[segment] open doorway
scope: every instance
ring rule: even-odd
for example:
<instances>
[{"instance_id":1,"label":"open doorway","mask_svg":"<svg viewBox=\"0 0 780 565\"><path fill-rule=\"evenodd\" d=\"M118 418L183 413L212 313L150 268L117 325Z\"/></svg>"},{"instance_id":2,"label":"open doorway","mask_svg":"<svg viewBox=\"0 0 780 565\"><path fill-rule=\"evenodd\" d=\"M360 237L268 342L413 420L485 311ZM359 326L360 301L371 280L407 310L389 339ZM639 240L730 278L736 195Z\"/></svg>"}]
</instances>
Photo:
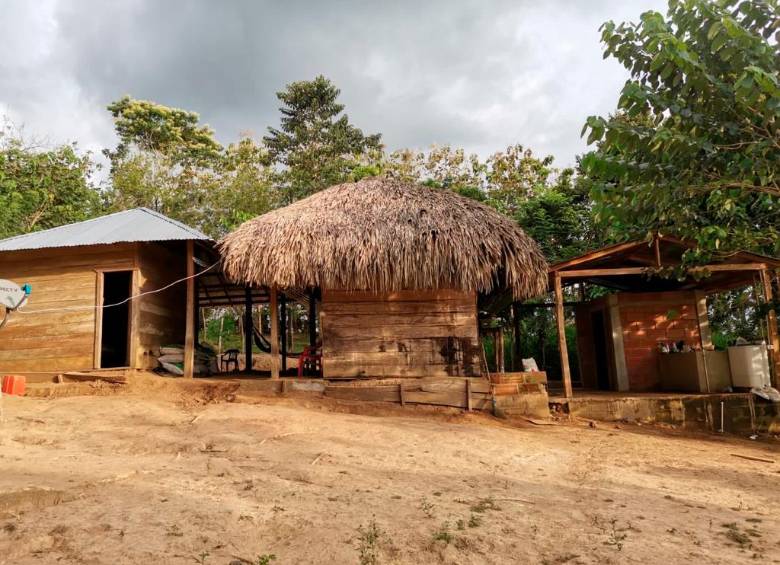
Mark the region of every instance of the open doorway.
<instances>
[{"instance_id":1,"label":"open doorway","mask_svg":"<svg viewBox=\"0 0 780 565\"><path fill-rule=\"evenodd\" d=\"M591 313L591 320L593 340L597 390L611 390L611 385L609 377L609 362L606 338L606 327L604 314L604 310L596 310Z\"/></svg>"},{"instance_id":2,"label":"open doorway","mask_svg":"<svg viewBox=\"0 0 780 565\"><path fill-rule=\"evenodd\" d=\"M129 365L129 319L130 303L127 299L131 296L133 271L102 272L103 280L103 290L101 316L101 345L100 368L125 367Z\"/></svg>"}]
</instances>

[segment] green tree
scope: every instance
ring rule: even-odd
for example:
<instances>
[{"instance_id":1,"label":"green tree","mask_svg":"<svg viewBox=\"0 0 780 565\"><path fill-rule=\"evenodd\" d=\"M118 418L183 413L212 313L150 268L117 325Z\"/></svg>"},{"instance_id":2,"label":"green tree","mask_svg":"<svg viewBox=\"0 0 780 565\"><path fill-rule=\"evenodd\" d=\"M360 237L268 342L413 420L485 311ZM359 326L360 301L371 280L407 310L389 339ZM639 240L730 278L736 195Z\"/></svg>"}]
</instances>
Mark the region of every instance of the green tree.
<instances>
[{"instance_id":1,"label":"green tree","mask_svg":"<svg viewBox=\"0 0 780 565\"><path fill-rule=\"evenodd\" d=\"M214 132L207 126L200 124L198 113L167 107L150 101L138 100L125 96L107 107L113 118L119 142L115 149L103 151L111 161L110 187L104 193L104 199L109 210L120 210L142 206L150 208L193 226L206 230L215 228L219 221L214 215L215 196L220 185L219 176L224 167L225 149L214 139Z\"/></svg>"},{"instance_id":2,"label":"green tree","mask_svg":"<svg viewBox=\"0 0 780 565\"><path fill-rule=\"evenodd\" d=\"M121 142L114 151L105 151L106 155L113 161L125 158L135 149L144 152L154 152L162 154L177 163L185 165L207 162L218 157L222 148L214 137L214 133L207 125L201 125L199 115L195 112L164 106L151 101L139 100L125 96L106 107L113 117L116 132Z\"/></svg>"},{"instance_id":3,"label":"green tree","mask_svg":"<svg viewBox=\"0 0 780 565\"><path fill-rule=\"evenodd\" d=\"M554 181L538 187L525 200L518 202L513 216L526 233L538 242L547 260L552 263L569 259L583 253L599 244L599 239L590 219L591 213L591 204L581 179L576 177L574 169L565 169L558 173Z\"/></svg>"},{"instance_id":4,"label":"green tree","mask_svg":"<svg viewBox=\"0 0 780 565\"><path fill-rule=\"evenodd\" d=\"M343 114L344 105L337 102L340 91L331 81L321 75L313 80L294 82L276 94L282 105L280 111L282 115L280 129L269 127L268 134L263 140L272 161L281 167L277 182L282 193L282 202L286 204L330 186L350 179L353 169L364 166L361 158L371 151L381 149L381 138L380 134L366 135L358 128L350 124L347 114Z\"/></svg>"},{"instance_id":5,"label":"green tree","mask_svg":"<svg viewBox=\"0 0 780 565\"><path fill-rule=\"evenodd\" d=\"M269 160L266 149L249 137L245 137L236 143L230 144L224 151L218 167L215 169L212 181L214 185L208 194L209 206L209 215L204 220L204 230L208 233L217 236L222 236L242 223L277 207L279 203L279 196L274 186L274 171L268 164Z\"/></svg>"},{"instance_id":6,"label":"green tree","mask_svg":"<svg viewBox=\"0 0 780 565\"><path fill-rule=\"evenodd\" d=\"M519 144L508 147L505 151L494 153L485 164L487 188L491 201L496 208L509 215L515 215L526 200L536 197L542 192L546 192L557 171L552 167L553 157L549 156L541 158L534 156L533 152ZM566 171L565 175L567 182L571 179L572 171Z\"/></svg>"},{"instance_id":7,"label":"green tree","mask_svg":"<svg viewBox=\"0 0 780 565\"><path fill-rule=\"evenodd\" d=\"M617 113L609 117L590 116L583 130L598 148L583 159L586 171L593 180L597 220L612 228L612 235L622 238L648 235L656 231L688 237L697 242L699 249L691 258L740 247L774 253L780 252L780 185L777 178L780 159L780 85L777 72L780 67L778 8L777 0L670 0L667 18L654 11L643 13L638 24L608 22L601 27L606 56L614 57L629 70L631 77L621 91Z\"/></svg>"},{"instance_id":8,"label":"green tree","mask_svg":"<svg viewBox=\"0 0 780 565\"><path fill-rule=\"evenodd\" d=\"M99 213L100 203L98 192L88 179L96 167L88 154L80 154L73 143L50 148L43 148L36 144L27 143L11 125L7 124L0 129L0 238L54 227L87 219Z\"/></svg>"},{"instance_id":9,"label":"green tree","mask_svg":"<svg viewBox=\"0 0 780 565\"><path fill-rule=\"evenodd\" d=\"M434 187L453 190L465 196L484 202L516 220L540 245L549 261L563 260L583 252L600 241L592 223L588 179L572 169L559 170L553 166L553 156L537 158L531 150L517 144L493 154L486 160L449 145L431 147L427 152L417 152L406 149L396 151L387 158L382 167L384 174Z\"/></svg>"}]
</instances>

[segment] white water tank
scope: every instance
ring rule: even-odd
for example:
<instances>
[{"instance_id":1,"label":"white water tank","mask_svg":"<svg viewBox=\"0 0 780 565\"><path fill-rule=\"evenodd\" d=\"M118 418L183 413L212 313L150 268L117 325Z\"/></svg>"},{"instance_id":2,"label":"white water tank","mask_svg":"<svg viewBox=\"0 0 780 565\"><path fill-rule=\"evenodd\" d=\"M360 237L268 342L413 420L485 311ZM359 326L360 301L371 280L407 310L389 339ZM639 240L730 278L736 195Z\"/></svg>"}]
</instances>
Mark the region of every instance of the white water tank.
<instances>
[{"instance_id":1,"label":"white water tank","mask_svg":"<svg viewBox=\"0 0 780 565\"><path fill-rule=\"evenodd\" d=\"M761 388L770 384L770 378L767 346L764 344L759 345L739 345L728 347L729 364L731 372L732 383L734 387L755 388Z\"/></svg>"}]
</instances>

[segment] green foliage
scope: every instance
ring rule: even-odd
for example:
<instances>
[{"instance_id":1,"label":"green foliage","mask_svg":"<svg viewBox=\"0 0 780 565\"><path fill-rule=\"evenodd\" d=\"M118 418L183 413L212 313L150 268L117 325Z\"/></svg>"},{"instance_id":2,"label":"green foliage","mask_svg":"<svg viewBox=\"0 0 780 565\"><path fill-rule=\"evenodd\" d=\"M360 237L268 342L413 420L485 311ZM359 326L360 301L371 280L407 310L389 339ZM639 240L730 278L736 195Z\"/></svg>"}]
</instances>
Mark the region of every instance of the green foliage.
<instances>
[{"instance_id":1,"label":"green foliage","mask_svg":"<svg viewBox=\"0 0 780 565\"><path fill-rule=\"evenodd\" d=\"M452 190L464 196L483 202L512 217L538 242L549 261L554 262L575 256L596 245L599 239L591 221L591 203L588 196L589 188L588 180L571 169L559 170L553 167L553 157L539 158L521 145L513 145L483 161L476 155L467 155L464 150L445 145L432 147L428 152L396 151L389 156L383 165L384 174L433 187Z\"/></svg>"},{"instance_id":2,"label":"green foliage","mask_svg":"<svg viewBox=\"0 0 780 565\"><path fill-rule=\"evenodd\" d=\"M27 143L10 125L6 124L0 130L0 238L58 226L87 219L100 212L98 191L90 184L89 175L95 170L89 154L78 154L75 145L63 145L48 149Z\"/></svg>"},{"instance_id":3,"label":"green foliage","mask_svg":"<svg viewBox=\"0 0 780 565\"><path fill-rule=\"evenodd\" d=\"M361 158L372 151L381 149L381 134L366 135L358 128L349 123L348 115L342 113L345 106L337 102L340 91L331 81L320 75L313 80L289 83L284 90L276 94L282 104L280 111L282 115L280 129L269 127L267 136L262 138L272 161L282 167L278 180L282 195L282 203L286 204L333 185L350 180L353 169L362 168Z\"/></svg>"},{"instance_id":4,"label":"green foliage","mask_svg":"<svg viewBox=\"0 0 780 565\"><path fill-rule=\"evenodd\" d=\"M214 168L208 198L208 212L204 217L201 225L206 233L221 236L234 229L243 222L274 209L279 203L279 197L274 186L273 170L268 164L269 159L267 150L252 139L247 137L234 144L230 144L223 152L217 166Z\"/></svg>"},{"instance_id":5,"label":"green foliage","mask_svg":"<svg viewBox=\"0 0 780 565\"><path fill-rule=\"evenodd\" d=\"M162 106L152 102L135 100L125 97L107 107L113 116L120 143L114 151L106 151L112 162L110 188L103 193L106 206L113 211L143 206L150 208L195 227L217 239L244 221L273 209L276 204L276 197L273 191L273 177L267 151L250 138L244 138L224 148L214 140L212 130L199 124L197 113Z\"/></svg>"},{"instance_id":6,"label":"green foliage","mask_svg":"<svg viewBox=\"0 0 780 565\"><path fill-rule=\"evenodd\" d=\"M684 236L696 241L702 253L739 248L780 253L780 184L777 177L780 160L780 93L777 0L670 0L667 18L654 11L643 13L638 24L606 22L601 28L606 57L615 57L632 74L622 90L616 115L606 118L591 115L582 131L599 147L583 159L586 171L595 181L596 218L618 238L642 236L658 231Z\"/></svg>"},{"instance_id":7,"label":"green foliage","mask_svg":"<svg viewBox=\"0 0 780 565\"><path fill-rule=\"evenodd\" d=\"M120 139L120 143L116 150L106 152L113 162L125 158L134 147L143 152L158 152L170 158L175 162L185 164L202 163L218 157L222 147L214 138L214 132L207 126L199 124L199 117L197 113L165 106L149 101L133 99L127 95L107 107L114 120L116 132Z\"/></svg>"}]
</instances>

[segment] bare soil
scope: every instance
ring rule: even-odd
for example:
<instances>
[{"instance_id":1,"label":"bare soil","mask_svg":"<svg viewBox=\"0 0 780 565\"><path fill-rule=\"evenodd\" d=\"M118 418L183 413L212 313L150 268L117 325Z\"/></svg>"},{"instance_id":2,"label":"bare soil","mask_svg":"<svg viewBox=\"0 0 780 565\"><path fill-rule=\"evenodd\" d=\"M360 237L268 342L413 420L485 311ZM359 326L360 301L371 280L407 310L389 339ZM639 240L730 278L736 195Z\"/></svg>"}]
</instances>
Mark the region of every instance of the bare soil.
<instances>
[{"instance_id":1,"label":"bare soil","mask_svg":"<svg viewBox=\"0 0 780 565\"><path fill-rule=\"evenodd\" d=\"M537 425L500 421L487 416L291 399L234 400L230 387L196 387L160 378L148 387L98 388L103 395L43 399L3 397L0 436L0 563L170 564L425 563L780 563L780 448L775 444L711 436L687 436L637 427L567 423ZM733 453L775 461L770 463L734 457ZM90 392L81 383L75 392Z\"/></svg>"}]
</instances>

